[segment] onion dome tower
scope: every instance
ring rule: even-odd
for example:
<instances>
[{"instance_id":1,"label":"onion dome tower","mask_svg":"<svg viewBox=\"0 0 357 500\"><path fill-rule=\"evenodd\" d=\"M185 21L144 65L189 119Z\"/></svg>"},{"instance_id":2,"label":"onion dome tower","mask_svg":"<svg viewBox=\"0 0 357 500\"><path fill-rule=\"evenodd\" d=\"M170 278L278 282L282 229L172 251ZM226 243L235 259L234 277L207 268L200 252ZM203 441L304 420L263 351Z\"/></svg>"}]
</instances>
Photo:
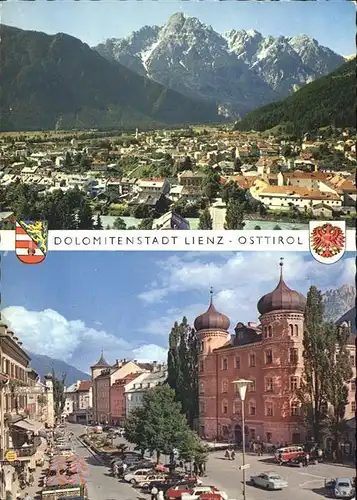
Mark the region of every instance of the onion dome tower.
<instances>
[{"instance_id":1,"label":"onion dome tower","mask_svg":"<svg viewBox=\"0 0 357 500\"><path fill-rule=\"evenodd\" d=\"M279 320L288 320L289 328L289 332L294 336L302 335L303 320L306 304L306 300L304 296L298 292L291 289L287 286L283 278L283 257L280 260L280 279L275 289L271 292L263 296L258 302L257 307L260 314L260 319L263 326L263 338L272 338L275 327L274 323L283 322Z\"/></svg>"},{"instance_id":2,"label":"onion dome tower","mask_svg":"<svg viewBox=\"0 0 357 500\"><path fill-rule=\"evenodd\" d=\"M197 317L194 322L194 327L197 333L200 344L200 352L206 354L210 353L214 349L220 347L226 343L229 335L228 331L230 324L229 318L225 315L217 311L214 305L213 298L213 291L211 287L210 293L211 297L209 306L207 311Z\"/></svg>"}]
</instances>

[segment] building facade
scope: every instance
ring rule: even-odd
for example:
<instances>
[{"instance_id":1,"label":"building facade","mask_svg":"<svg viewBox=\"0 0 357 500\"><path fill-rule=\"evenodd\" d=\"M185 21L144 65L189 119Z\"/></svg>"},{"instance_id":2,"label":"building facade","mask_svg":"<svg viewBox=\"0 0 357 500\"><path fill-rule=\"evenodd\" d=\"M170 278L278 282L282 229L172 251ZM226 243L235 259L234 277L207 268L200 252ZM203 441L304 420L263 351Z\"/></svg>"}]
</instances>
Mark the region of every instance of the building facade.
<instances>
[{"instance_id":1,"label":"building facade","mask_svg":"<svg viewBox=\"0 0 357 500\"><path fill-rule=\"evenodd\" d=\"M0 472L0 498L5 498L6 491L13 491L14 474L21 473L27 474L29 467L35 467L35 461L43 452L41 444L41 439L38 435L39 431L46 426L53 426L54 422L53 393L52 380L46 380L44 384L41 383L37 374L30 366L30 358L22 347L22 343L11 329L6 324L0 324L0 459L1 463ZM16 461L12 463L6 460L9 453L16 456Z\"/></svg>"},{"instance_id":2,"label":"building facade","mask_svg":"<svg viewBox=\"0 0 357 500\"><path fill-rule=\"evenodd\" d=\"M228 332L230 324L228 317L216 310L212 298L208 310L197 318L194 325L197 332L199 343L199 434L204 438L241 442L242 438L242 402L239 397L234 381L242 378L250 381L245 401L245 432L248 440L259 439L263 442L278 445L282 443L300 443L308 438L300 412L300 405L296 393L299 387L303 369L303 348L304 314L306 299L299 293L290 289L284 282L281 263L280 279L275 290L263 296L258 303L260 325L237 323L232 337Z\"/></svg>"},{"instance_id":3,"label":"building facade","mask_svg":"<svg viewBox=\"0 0 357 500\"><path fill-rule=\"evenodd\" d=\"M166 365L154 364L152 372L142 374L126 387L125 393L126 403L126 416L128 417L133 410L139 408L143 405L143 399L146 392L150 389L159 385L164 384L167 379L167 369Z\"/></svg>"}]
</instances>

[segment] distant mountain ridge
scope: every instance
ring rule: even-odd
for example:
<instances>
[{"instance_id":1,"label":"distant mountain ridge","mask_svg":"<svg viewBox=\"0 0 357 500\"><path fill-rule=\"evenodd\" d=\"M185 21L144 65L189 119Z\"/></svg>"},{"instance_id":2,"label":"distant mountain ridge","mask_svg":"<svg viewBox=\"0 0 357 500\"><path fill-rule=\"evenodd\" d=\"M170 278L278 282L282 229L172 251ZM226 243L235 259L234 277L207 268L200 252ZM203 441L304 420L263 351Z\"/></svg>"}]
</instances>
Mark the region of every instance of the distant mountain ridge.
<instances>
[{"instance_id":1,"label":"distant mountain ridge","mask_svg":"<svg viewBox=\"0 0 357 500\"><path fill-rule=\"evenodd\" d=\"M27 351L31 359L31 367L40 375L40 379L43 380L44 376L50 373L54 370L57 377L62 377L62 373L66 375L65 381L66 387L74 383L79 380L90 380L90 375L80 370L73 366L68 364L61 360L44 355L37 354Z\"/></svg>"},{"instance_id":2,"label":"distant mountain ridge","mask_svg":"<svg viewBox=\"0 0 357 500\"><path fill-rule=\"evenodd\" d=\"M238 121L235 126L236 130L247 131L253 130L258 131L266 131L278 126L284 128L286 133L300 135L327 126L355 128L356 124L355 114L356 100L355 82L356 78L356 63L355 59L347 62L331 73L308 84L289 97L279 102L273 103L251 112Z\"/></svg>"},{"instance_id":3,"label":"distant mountain ridge","mask_svg":"<svg viewBox=\"0 0 357 500\"><path fill-rule=\"evenodd\" d=\"M169 88L177 89L189 95L206 99L218 103L221 113L234 117L239 117L255 108L289 95L299 88L321 76L329 73L345 61L344 57L321 45L314 39L305 35L299 35L292 37L282 37L264 36L256 30L231 30L224 34L218 33L195 17L190 17L180 12L172 15L164 26L146 26L124 38L118 39L113 38L93 48L110 61L116 61L138 73L163 84Z\"/></svg>"},{"instance_id":4,"label":"distant mountain ridge","mask_svg":"<svg viewBox=\"0 0 357 500\"><path fill-rule=\"evenodd\" d=\"M121 64L110 62L76 38L61 33L52 36L39 32L22 30L1 24L0 28L1 40L0 50L1 62L0 109L1 115L1 131L28 130L91 128L109 128L113 129L185 124L218 122L217 105L193 99L137 74Z\"/></svg>"},{"instance_id":5,"label":"distant mountain ridge","mask_svg":"<svg viewBox=\"0 0 357 500\"><path fill-rule=\"evenodd\" d=\"M323 295L323 300L325 308L325 316L326 320L331 321L335 321L340 320L340 318L347 314L351 315L351 309L355 308L356 294L356 288L352 285L345 284L339 288L327 290Z\"/></svg>"}]
</instances>

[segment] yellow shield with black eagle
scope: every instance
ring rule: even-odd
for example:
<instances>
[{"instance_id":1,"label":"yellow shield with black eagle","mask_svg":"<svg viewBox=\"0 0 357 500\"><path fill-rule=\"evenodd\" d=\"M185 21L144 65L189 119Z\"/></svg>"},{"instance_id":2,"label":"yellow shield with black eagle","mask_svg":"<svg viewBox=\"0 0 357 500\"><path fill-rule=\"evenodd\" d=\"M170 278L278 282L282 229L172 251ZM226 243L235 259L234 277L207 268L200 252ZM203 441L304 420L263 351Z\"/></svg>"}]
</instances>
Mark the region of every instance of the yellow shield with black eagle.
<instances>
[{"instance_id":1,"label":"yellow shield with black eagle","mask_svg":"<svg viewBox=\"0 0 357 500\"><path fill-rule=\"evenodd\" d=\"M48 237L48 225L46 221L16 221L15 248L15 252L18 259L25 264L37 264L42 262L45 258L47 253Z\"/></svg>"}]
</instances>

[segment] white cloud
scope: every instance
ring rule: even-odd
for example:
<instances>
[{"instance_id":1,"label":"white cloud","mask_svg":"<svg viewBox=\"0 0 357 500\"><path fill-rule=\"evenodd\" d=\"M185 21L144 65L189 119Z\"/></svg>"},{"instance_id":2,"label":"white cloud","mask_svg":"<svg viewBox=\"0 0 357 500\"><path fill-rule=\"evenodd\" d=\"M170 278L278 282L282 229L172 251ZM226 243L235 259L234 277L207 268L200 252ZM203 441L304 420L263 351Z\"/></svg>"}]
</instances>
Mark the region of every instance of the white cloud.
<instances>
[{"instance_id":1,"label":"white cloud","mask_svg":"<svg viewBox=\"0 0 357 500\"><path fill-rule=\"evenodd\" d=\"M23 307L17 306L12 306L4 309L2 315L3 320L12 328L23 343L25 348L37 354L42 354L68 362L87 372L90 365L96 362L100 355L100 351L102 348L111 362L113 357L122 358L134 358L135 346L126 341L111 334L102 329L88 328L82 320L68 320L55 310L47 309L40 311L30 311ZM162 348L150 344L151 351L157 356ZM149 348L145 353L149 355Z\"/></svg>"},{"instance_id":2,"label":"white cloud","mask_svg":"<svg viewBox=\"0 0 357 500\"><path fill-rule=\"evenodd\" d=\"M174 295L181 294L200 294L200 304L189 304L180 310L169 312L164 317L150 319L142 330L152 334L168 334L175 320L180 320L184 314L192 322L196 316L207 309L209 300L209 287L213 287L215 294L215 304L218 310L230 316L232 328L237 321L254 321L258 319L257 303L260 297L274 289L278 281L280 272L279 261L280 256L276 253L238 253L221 256L215 256L204 254L198 255L193 259L177 256L158 261L157 265L160 271L161 280L156 280L151 289L140 296L143 301L151 304L155 303L155 296L159 297L157 302L162 302L165 296L170 300ZM285 253L284 258L284 279L290 287L306 294L312 283L323 291L329 288L336 288L345 283L352 283L355 275L355 263L353 258L347 257L333 265L328 266L320 264L309 255L302 253ZM206 305L202 305L202 298L202 293L206 294Z\"/></svg>"},{"instance_id":3,"label":"white cloud","mask_svg":"<svg viewBox=\"0 0 357 500\"><path fill-rule=\"evenodd\" d=\"M153 344L146 344L133 350L133 358L139 362L147 362L154 361L163 362L167 362L167 349L161 347Z\"/></svg>"}]
</instances>

